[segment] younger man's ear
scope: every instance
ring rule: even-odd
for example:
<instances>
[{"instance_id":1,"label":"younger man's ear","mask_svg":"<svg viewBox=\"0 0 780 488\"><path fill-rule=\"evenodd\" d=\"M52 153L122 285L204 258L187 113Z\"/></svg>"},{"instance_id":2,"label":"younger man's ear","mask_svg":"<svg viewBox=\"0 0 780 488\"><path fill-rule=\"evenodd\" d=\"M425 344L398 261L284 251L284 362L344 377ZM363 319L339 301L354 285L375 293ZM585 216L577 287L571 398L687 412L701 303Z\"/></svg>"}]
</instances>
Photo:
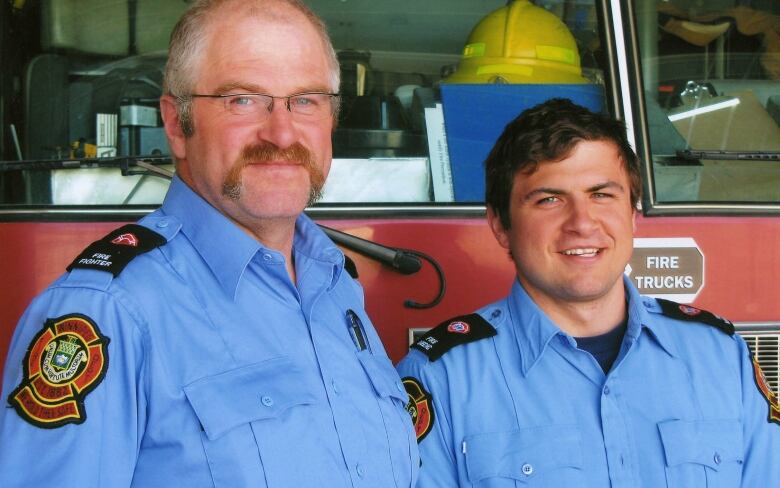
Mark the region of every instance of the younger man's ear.
<instances>
[{"instance_id":1,"label":"younger man's ear","mask_svg":"<svg viewBox=\"0 0 780 488\"><path fill-rule=\"evenodd\" d=\"M490 228L499 244L505 249L510 250L510 243L508 230L504 228L500 218L491 206L487 205L487 218Z\"/></svg>"}]
</instances>

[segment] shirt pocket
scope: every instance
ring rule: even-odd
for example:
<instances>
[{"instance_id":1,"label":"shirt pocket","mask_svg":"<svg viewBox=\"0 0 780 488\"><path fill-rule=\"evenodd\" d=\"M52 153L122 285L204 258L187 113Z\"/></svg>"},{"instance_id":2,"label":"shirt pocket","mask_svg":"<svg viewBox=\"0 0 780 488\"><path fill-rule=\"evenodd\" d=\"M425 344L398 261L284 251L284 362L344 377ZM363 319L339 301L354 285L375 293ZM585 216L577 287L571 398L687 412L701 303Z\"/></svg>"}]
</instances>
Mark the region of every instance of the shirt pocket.
<instances>
[{"instance_id":1,"label":"shirt pocket","mask_svg":"<svg viewBox=\"0 0 780 488\"><path fill-rule=\"evenodd\" d=\"M529 428L505 432L482 433L465 437L462 449L464 453L468 478L474 487L491 488L518 486L524 487L577 486L585 486L582 470L582 446L580 433L576 425L557 425Z\"/></svg>"},{"instance_id":2,"label":"shirt pocket","mask_svg":"<svg viewBox=\"0 0 780 488\"><path fill-rule=\"evenodd\" d=\"M397 372L388 358L383 356L377 356L367 351L363 351L357 354L359 361L371 383L374 391L377 396L380 411L383 417L388 441L391 451L391 456L396 485L401 486L409 486L416 477L419 466L419 454L416 438L409 414L406 409L409 398Z\"/></svg>"},{"instance_id":3,"label":"shirt pocket","mask_svg":"<svg viewBox=\"0 0 780 488\"><path fill-rule=\"evenodd\" d=\"M392 399L403 407L408 401L408 396L399 376L397 372L393 367L389 359L385 357L378 357L368 351L364 351L357 354L358 359L370 381L374 390L378 397Z\"/></svg>"},{"instance_id":4,"label":"shirt pocket","mask_svg":"<svg viewBox=\"0 0 780 488\"><path fill-rule=\"evenodd\" d=\"M287 357L280 357L199 379L184 387L185 394L203 428L202 441L215 487L264 486L265 474L261 458L252 428L251 422L276 418L288 409L301 405L311 404L316 401L307 379Z\"/></svg>"},{"instance_id":5,"label":"shirt pocket","mask_svg":"<svg viewBox=\"0 0 780 488\"><path fill-rule=\"evenodd\" d=\"M695 421L672 420L659 423L658 427L665 453L667 488L722 488L740 486L743 458L742 448L743 444L741 423L737 420L713 420Z\"/></svg>"}]
</instances>

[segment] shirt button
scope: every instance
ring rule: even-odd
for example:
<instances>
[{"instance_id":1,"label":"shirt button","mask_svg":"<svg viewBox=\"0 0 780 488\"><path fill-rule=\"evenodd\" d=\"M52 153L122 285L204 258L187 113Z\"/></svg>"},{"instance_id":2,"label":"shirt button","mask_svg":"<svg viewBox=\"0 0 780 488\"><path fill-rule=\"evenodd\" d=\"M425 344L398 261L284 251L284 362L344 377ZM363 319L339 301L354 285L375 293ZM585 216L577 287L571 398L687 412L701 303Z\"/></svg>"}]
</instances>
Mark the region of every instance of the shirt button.
<instances>
[{"instance_id":1,"label":"shirt button","mask_svg":"<svg viewBox=\"0 0 780 488\"><path fill-rule=\"evenodd\" d=\"M365 475L365 470L363 466L359 464L358 464L356 468L357 473L360 478L363 478Z\"/></svg>"},{"instance_id":2,"label":"shirt button","mask_svg":"<svg viewBox=\"0 0 780 488\"><path fill-rule=\"evenodd\" d=\"M263 258L266 261L270 261L272 260L272 256L269 254L265 254L264 253Z\"/></svg>"},{"instance_id":3,"label":"shirt button","mask_svg":"<svg viewBox=\"0 0 780 488\"><path fill-rule=\"evenodd\" d=\"M261 401L263 405L267 407L271 407L274 403L273 399L269 396L262 396Z\"/></svg>"},{"instance_id":4,"label":"shirt button","mask_svg":"<svg viewBox=\"0 0 780 488\"><path fill-rule=\"evenodd\" d=\"M719 453L716 452L713 459L716 465L717 464L721 464L722 460L722 459Z\"/></svg>"},{"instance_id":5,"label":"shirt button","mask_svg":"<svg viewBox=\"0 0 780 488\"><path fill-rule=\"evenodd\" d=\"M604 395L609 395L610 393L610 388L608 386L604 386L603 391Z\"/></svg>"},{"instance_id":6,"label":"shirt button","mask_svg":"<svg viewBox=\"0 0 780 488\"><path fill-rule=\"evenodd\" d=\"M162 220L156 223L156 227L160 228L164 228L168 226L169 224L170 223L166 220Z\"/></svg>"},{"instance_id":7,"label":"shirt button","mask_svg":"<svg viewBox=\"0 0 780 488\"><path fill-rule=\"evenodd\" d=\"M334 393L338 395L340 392L337 382L334 379L332 382L332 388L334 392Z\"/></svg>"},{"instance_id":8,"label":"shirt button","mask_svg":"<svg viewBox=\"0 0 780 488\"><path fill-rule=\"evenodd\" d=\"M521 468L524 475L529 476L533 473L534 470L532 465L527 463L523 464L522 468Z\"/></svg>"}]
</instances>

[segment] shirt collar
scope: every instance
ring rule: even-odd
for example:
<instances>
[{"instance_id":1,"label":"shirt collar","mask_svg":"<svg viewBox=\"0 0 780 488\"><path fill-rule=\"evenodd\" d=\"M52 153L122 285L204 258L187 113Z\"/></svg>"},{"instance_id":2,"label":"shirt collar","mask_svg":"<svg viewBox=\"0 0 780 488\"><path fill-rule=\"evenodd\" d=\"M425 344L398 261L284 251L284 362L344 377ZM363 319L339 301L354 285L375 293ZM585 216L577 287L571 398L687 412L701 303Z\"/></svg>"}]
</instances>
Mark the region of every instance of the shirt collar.
<instances>
[{"instance_id":1,"label":"shirt collar","mask_svg":"<svg viewBox=\"0 0 780 488\"><path fill-rule=\"evenodd\" d=\"M317 224L310 219L307 215L301 214L296 221L296 226L293 244L293 249L296 260L296 267L300 269L300 261L306 259L320 262L331 267L331 282L329 288L331 288L335 285L344 269L345 258L343 253L320 228Z\"/></svg>"},{"instance_id":2,"label":"shirt collar","mask_svg":"<svg viewBox=\"0 0 780 488\"><path fill-rule=\"evenodd\" d=\"M179 177L174 176L161 208L165 214L174 216L182 222L182 231L186 236L216 277L225 292L230 296L234 296L240 278L249 262L262 247L259 243L185 184Z\"/></svg>"},{"instance_id":3,"label":"shirt collar","mask_svg":"<svg viewBox=\"0 0 780 488\"><path fill-rule=\"evenodd\" d=\"M676 357L678 354L674 339L669 328L664 326L656 313L651 313L651 311L660 312L660 308L655 299L641 295L628 276L624 276L624 284L628 301L628 306L629 320L626 334L631 342L635 341L643 330L647 330L649 335L653 337L658 344L671 356Z\"/></svg>"},{"instance_id":4,"label":"shirt collar","mask_svg":"<svg viewBox=\"0 0 780 488\"><path fill-rule=\"evenodd\" d=\"M527 374L537 362L554 336L563 333L546 315L531 298L517 279L513 284L508 303L509 310L514 328L518 347L521 353L523 375Z\"/></svg>"},{"instance_id":5,"label":"shirt collar","mask_svg":"<svg viewBox=\"0 0 780 488\"><path fill-rule=\"evenodd\" d=\"M570 337L553 323L531 298L524 289L518 280L515 280L508 302L510 311L519 349L521 353L523 374L527 374L537 362L554 336L559 335L568 339ZM664 350L672 356L677 355L673 340L669 335L668 328L660 327L658 322L648 310L653 306L657 306L655 300L640 295L628 276L623 277L628 305L628 321L626 334L633 343L646 328Z\"/></svg>"},{"instance_id":6,"label":"shirt collar","mask_svg":"<svg viewBox=\"0 0 780 488\"><path fill-rule=\"evenodd\" d=\"M278 259L283 259L278 251L265 247L197 194L178 177L174 176L162 206L163 212L179 219L182 223L182 230L209 267L228 296L234 297L239 283L246 268L258 252L274 254ZM331 283L332 287L340 275L344 262L344 255L307 216L301 214L296 221L296 227L293 245L294 252L297 258L309 258L328 262L334 266Z\"/></svg>"}]
</instances>

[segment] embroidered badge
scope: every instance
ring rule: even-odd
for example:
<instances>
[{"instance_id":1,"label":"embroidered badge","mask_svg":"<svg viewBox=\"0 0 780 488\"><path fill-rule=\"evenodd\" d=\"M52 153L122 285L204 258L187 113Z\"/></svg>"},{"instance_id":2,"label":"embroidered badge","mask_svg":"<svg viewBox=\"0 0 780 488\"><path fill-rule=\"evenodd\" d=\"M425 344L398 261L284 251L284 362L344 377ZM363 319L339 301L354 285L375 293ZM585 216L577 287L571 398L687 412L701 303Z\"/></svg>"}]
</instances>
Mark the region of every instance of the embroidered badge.
<instances>
[{"instance_id":1,"label":"embroidered badge","mask_svg":"<svg viewBox=\"0 0 780 488\"><path fill-rule=\"evenodd\" d=\"M768 422L772 422L780 424L780 400L770 387L758 361L755 356L751 354L751 357L753 365L755 382L759 390L767 401L769 406Z\"/></svg>"},{"instance_id":2,"label":"embroidered badge","mask_svg":"<svg viewBox=\"0 0 780 488\"><path fill-rule=\"evenodd\" d=\"M461 321L453 321L447 326L447 330L454 333L465 334L469 332L470 328L469 324Z\"/></svg>"},{"instance_id":3,"label":"embroidered badge","mask_svg":"<svg viewBox=\"0 0 780 488\"><path fill-rule=\"evenodd\" d=\"M432 395L424 389L417 379L410 377L405 377L402 379L405 388L409 396L409 401L406 406L406 408L412 419L418 443L429 433L433 426L435 417L432 402Z\"/></svg>"},{"instance_id":4,"label":"embroidered badge","mask_svg":"<svg viewBox=\"0 0 780 488\"><path fill-rule=\"evenodd\" d=\"M113 244L120 245L124 245L133 247L137 247L139 243L138 238L132 233L124 233L109 241Z\"/></svg>"},{"instance_id":5,"label":"embroidered badge","mask_svg":"<svg viewBox=\"0 0 780 488\"><path fill-rule=\"evenodd\" d=\"M692 317L698 315L702 312L700 309L694 307L681 304L679 305L678 306L679 310L685 314Z\"/></svg>"},{"instance_id":6,"label":"embroidered badge","mask_svg":"<svg viewBox=\"0 0 780 488\"><path fill-rule=\"evenodd\" d=\"M24 377L20 385L10 393L8 400L22 418L34 425L44 428L56 428L69 423L81 424L87 419L83 400L102 380L108 368L107 346L110 340L101 334L96 324L88 317L78 314L71 314L47 320L43 328L33 339L23 361Z\"/></svg>"}]
</instances>

